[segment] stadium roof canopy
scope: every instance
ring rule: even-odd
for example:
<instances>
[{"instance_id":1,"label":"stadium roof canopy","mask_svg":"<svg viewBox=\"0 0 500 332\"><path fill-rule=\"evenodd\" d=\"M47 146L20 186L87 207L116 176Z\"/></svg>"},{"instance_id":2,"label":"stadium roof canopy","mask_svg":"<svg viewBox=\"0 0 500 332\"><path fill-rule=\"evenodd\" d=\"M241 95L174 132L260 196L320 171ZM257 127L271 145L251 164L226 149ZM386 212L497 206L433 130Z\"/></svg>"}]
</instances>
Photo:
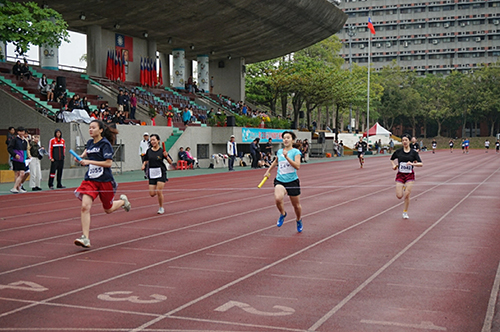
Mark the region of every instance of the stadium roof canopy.
<instances>
[{"instance_id":1,"label":"stadium roof canopy","mask_svg":"<svg viewBox=\"0 0 500 332\"><path fill-rule=\"evenodd\" d=\"M223 59L230 55L234 58L242 56L247 64L278 57L314 44L338 32L347 20L347 15L327 0L124 0L120 1L106 0L35 0L41 5L47 5L59 12L68 23L70 30L85 33L88 26L99 25L104 29L130 36L141 38L147 33L147 38L156 41L158 51L169 54L174 48L184 48L188 59L195 59L198 54L208 54L212 60Z\"/></svg>"}]
</instances>

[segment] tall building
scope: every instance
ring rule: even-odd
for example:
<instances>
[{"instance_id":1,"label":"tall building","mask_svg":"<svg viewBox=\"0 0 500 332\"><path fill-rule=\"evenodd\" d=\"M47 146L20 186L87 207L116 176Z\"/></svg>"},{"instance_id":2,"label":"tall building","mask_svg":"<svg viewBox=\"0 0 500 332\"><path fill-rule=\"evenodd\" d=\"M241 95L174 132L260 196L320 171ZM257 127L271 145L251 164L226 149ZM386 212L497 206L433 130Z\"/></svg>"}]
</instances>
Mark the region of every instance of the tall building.
<instances>
[{"instance_id":1,"label":"tall building","mask_svg":"<svg viewBox=\"0 0 500 332\"><path fill-rule=\"evenodd\" d=\"M373 70L379 70L394 60L405 70L414 70L422 75L426 73L447 74L454 69L467 72L482 64L496 63L500 57L500 0L479 1L469 0L421 1L399 0L344 0L339 6L349 17L344 27L338 34L344 44L341 52L346 61L349 62L349 33L351 37L352 62L366 66L368 61L368 47L370 30L366 27L370 16L377 33L371 38L371 60Z\"/></svg>"}]
</instances>

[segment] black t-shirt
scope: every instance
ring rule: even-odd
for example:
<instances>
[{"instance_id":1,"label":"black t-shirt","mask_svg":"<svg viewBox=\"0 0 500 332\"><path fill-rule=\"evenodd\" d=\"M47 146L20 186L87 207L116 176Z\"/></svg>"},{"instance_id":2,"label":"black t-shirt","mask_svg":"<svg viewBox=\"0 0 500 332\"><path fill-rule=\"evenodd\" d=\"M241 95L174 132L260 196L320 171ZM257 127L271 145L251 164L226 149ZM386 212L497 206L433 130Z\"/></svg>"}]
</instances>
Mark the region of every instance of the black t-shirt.
<instances>
[{"instance_id":1,"label":"black t-shirt","mask_svg":"<svg viewBox=\"0 0 500 332\"><path fill-rule=\"evenodd\" d=\"M392 154L391 159L392 160L398 159L398 172L405 173L413 173L413 165L407 165L407 162L415 162L413 161L421 162L418 152L412 149L407 153L404 150L404 148L399 148Z\"/></svg>"},{"instance_id":2,"label":"black t-shirt","mask_svg":"<svg viewBox=\"0 0 500 332\"><path fill-rule=\"evenodd\" d=\"M357 151L361 153L366 151L367 149L367 143L364 141L360 141L362 142L357 142L356 145Z\"/></svg>"},{"instance_id":3,"label":"black t-shirt","mask_svg":"<svg viewBox=\"0 0 500 332\"><path fill-rule=\"evenodd\" d=\"M144 157L144 161L148 161L149 173L153 172L154 173L158 171L158 168L160 172L161 170L161 175L166 174L167 169L165 163L162 161L167 159L163 154L163 150L164 149L160 148L156 151L155 151L151 148L149 148L146 153Z\"/></svg>"},{"instance_id":4,"label":"black t-shirt","mask_svg":"<svg viewBox=\"0 0 500 332\"><path fill-rule=\"evenodd\" d=\"M413 150L418 151L420 148L418 143L410 143L410 148Z\"/></svg>"},{"instance_id":5,"label":"black t-shirt","mask_svg":"<svg viewBox=\"0 0 500 332\"><path fill-rule=\"evenodd\" d=\"M113 158L113 149L111 143L105 138L103 138L95 144L93 138L88 141L86 146L87 156L89 160L98 161L105 161ZM85 176L85 180L95 181L100 182L107 182L114 181L113 175L110 167L105 167L93 165L88 165L89 168Z\"/></svg>"}]
</instances>

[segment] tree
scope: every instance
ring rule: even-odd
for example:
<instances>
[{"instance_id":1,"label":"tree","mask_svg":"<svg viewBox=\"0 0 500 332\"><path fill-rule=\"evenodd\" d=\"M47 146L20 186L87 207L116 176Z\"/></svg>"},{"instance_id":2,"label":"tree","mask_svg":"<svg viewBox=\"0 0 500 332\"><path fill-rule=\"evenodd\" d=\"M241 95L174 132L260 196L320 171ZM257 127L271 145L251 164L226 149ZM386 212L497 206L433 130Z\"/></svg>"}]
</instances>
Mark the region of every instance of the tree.
<instances>
[{"instance_id":1,"label":"tree","mask_svg":"<svg viewBox=\"0 0 500 332\"><path fill-rule=\"evenodd\" d=\"M69 42L67 28L68 26L59 13L50 8L40 8L36 2L27 2L23 3L6 1L3 5L0 2L0 40L12 43L15 47L15 52L21 56L29 51L30 44L39 46L46 45L54 47L60 45L63 40Z\"/></svg>"}]
</instances>

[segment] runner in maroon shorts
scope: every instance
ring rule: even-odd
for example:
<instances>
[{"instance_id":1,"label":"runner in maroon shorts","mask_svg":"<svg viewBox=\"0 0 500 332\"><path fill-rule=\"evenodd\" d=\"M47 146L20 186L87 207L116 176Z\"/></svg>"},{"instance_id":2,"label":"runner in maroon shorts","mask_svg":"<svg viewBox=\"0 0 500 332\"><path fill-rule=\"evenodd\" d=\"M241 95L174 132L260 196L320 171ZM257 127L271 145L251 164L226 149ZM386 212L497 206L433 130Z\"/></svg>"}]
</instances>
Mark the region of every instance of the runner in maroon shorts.
<instances>
[{"instance_id":1,"label":"runner in maroon shorts","mask_svg":"<svg viewBox=\"0 0 500 332\"><path fill-rule=\"evenodd\" d=\"M393 170L398 170L396 177L396 195L398 199L404 198L404 205L403 218L408 219L409 217L407 212L409 205L411 191L415 178L414 167L422 167L423 164L419 156L418 152L410 147L410 135L406 134L402 137L403 147L395 151L391 157L391 162ZM393 162L398 158L398 163Z\"/></svg>"},{"instance_id":2,"label":"runner in maroon shorts","mask_svg":"<svg viewBox=\"0 0 500 332\"><path fill-rule=\"evenodd\" d=\"M95 198L99 196L105 212L109 214L122 207L128 212L132 206L125 195L121 195L119 200L114 201L114 195L116 191L117 185L113 177L111 169L112 163L113 149L110 142L114 142L117 131L106 126L102 121L95 120L90 123L89 132L91 139L87 142L85 151L81 154L81 158L89 157L86 159L82 159L79 163L84 166L89 166L84 179L79 188L75 189L75 195L82 201L81 216L82 232L84 234L73 242L77 245L86 248L90 247L89 233L90 227L90 212L92 204Z\"/></svg>"}]
</instances>

